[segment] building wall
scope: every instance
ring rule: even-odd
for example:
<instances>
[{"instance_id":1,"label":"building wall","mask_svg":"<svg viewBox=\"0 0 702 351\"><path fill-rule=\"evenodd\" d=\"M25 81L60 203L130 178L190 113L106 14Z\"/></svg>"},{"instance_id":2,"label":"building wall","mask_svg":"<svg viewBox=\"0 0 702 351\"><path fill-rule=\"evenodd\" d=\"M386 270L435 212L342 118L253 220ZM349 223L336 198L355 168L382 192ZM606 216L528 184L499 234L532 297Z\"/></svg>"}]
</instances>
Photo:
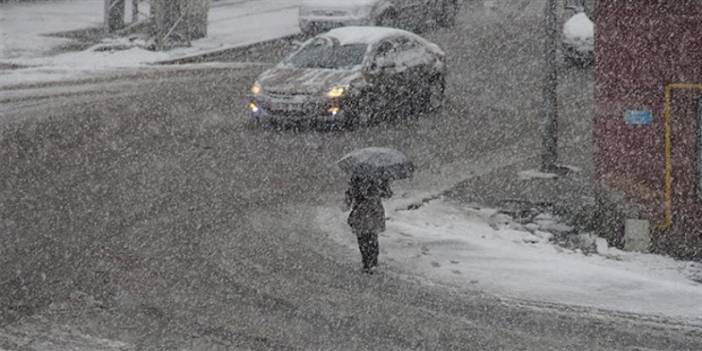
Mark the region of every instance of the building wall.
<instances>
[{"instance_id":1,"label":"building wall","mask_svg":"<svg viewBox=\"0 0 702 351\"><path fill-rule=\"evenodd\" d=\"M664 217L664 204L666 159L665 154L664 93L666 85L674 83L702 83L702 0L598 0L596 6L596 58L595 73L596 81L595 96L596 102L594 128L596 178L603 191L617 200L633 216L651 220L653 225L662 222ZM674 225L669 229L654 233L656 245L668 251L679 251L679 243L697 242L702 250L702 205L697 188L698 175L697 170L699 130L697 104L702 92L691 90L675 90L673 94L672 142L673 208ZM627 125L624 120L625 110L650 110L653 114L653 124L645 126Z\"/></svg>"}]
</instances>

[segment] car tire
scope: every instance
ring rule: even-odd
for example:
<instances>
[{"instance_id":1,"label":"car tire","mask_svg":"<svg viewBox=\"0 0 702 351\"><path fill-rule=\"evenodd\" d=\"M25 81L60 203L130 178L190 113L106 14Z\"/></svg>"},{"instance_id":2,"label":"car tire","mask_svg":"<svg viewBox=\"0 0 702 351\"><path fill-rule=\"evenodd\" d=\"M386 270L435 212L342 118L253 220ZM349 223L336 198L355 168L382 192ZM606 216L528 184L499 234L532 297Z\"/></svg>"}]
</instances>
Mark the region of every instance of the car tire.
<instances>
[{"instance_id":1,"label":"car tire","mask_svg":"<svg viewBox=\"0 0 702 351\"><path fill-rule=\"evenodd\" d=\"M358 128L359 124L359 119L357 114L353 113L349 113L343 121L342 128L347 131L352 131Z\"/></svg>"},{"instance_id":2,"label":"car tire","mask_svg":"<svg viewBox=\"0 0 702 351\"><path fill-rule=\"evenodd\" d=\"M247 130L254 130L260 128L262 124L258 119L253 118L249 118L245 121L244 128Z\"/></svg>"},{"instance_id":3,"label":"car tire","mask_svg":"<svg viewBox=\"0 0 702 351\"><path fill-rule=\"evenodd\" d=\"M311 29L301 29L301 33L303 38L310 38L316 35L315 34Z\"/></svg>"},{"instance_id":4,"label":"car tire","mask_svg":"<svg viewBox=\"0 0 702 351\"><path fill-rule=\"evenodd\" d=\"M376 26L385 27L389 27L393 28L397 26L397 17L394 11L388 10L384 12L381 15L376 18L375 23Z\"/></svg>"},{"instance_id":5,"label":"car tire","mask_svg":"<svg viewBox=\"0 0 702 351\"><path fill-rule=\"evenodd\" d=\"M423 112L435 112L440 110L443 108L445 97L445 76L442 74L438 74L433 77L428 84L424 93L424 98L422 99L423 107Z\"/></svg>"},{"instance_id":6,"label":"car tire","mask_svg":"<svg viewBox=\"0 0 702 351\"><path fill-rule=\"evenodd\" d=\"M458 2L451 0L444 0L442 3L442 8L438 15L436 19L437 24L441 27L451 27L455 25L458 11Z\"/></svg>"}]
</instances>

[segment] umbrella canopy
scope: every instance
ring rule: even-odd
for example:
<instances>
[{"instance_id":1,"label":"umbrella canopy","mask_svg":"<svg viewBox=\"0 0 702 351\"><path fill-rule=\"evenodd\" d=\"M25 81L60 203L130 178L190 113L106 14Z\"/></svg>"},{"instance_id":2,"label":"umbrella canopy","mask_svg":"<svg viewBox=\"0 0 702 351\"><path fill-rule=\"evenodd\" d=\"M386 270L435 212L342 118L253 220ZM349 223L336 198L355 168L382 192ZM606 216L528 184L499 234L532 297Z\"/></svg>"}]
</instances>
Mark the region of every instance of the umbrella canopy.
<instances>
[{"instance_id":1,"label":"umbrella canopy","mask_svg":"<svg viewBox=\"0 0 702 351\"><path fill-rule=\"evenodd\" d=\"M403 179L411 177L415 168L412 162L402 153L394 149L381 147L369 147L351 152L340 159L337 164L342 170L349 174L386 179Z\"/></svg>"}]
</instances>

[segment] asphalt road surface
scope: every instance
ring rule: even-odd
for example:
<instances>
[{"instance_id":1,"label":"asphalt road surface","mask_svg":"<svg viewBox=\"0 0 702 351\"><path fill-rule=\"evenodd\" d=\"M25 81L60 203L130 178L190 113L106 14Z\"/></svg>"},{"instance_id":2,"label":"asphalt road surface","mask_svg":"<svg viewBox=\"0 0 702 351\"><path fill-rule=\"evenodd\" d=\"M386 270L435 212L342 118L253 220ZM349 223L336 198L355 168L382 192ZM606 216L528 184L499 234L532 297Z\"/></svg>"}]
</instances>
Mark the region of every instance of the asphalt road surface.
<instances>
[{"instance_id":1,"label":"asphalt road surface","mask_svg":"<svg viewBox=\"0 0 702 351\"><path fill-rule=\"evenodd\" d=\"M346 181L332 163L347 151L371 145L391 146L405 151L425 174L438 173L457 162L488 157L531 157L538 154L541 98L542 1L515 0L484 7L482 1L469 4L454 29L425 33L449 54L448 101L442 113L398 119L349 131L325 131L312 128L273 130L245 128L244 96L254 78L266 65L157 70L107 80L43 86L2 93L0 132L0 205L2 241L0 261L0 349L155 350L702 350L702 331L691 326L653 318L531 302L502 300L474 291L423 285L406 272L388 268L372 278L361 274L359 265L314 225L315 206L338 206ZM564 149L576 164L588 164L592 81L591 70L564 67L561 87ZM249 52L244 60L270 64L280 55Z\"/></svg>"}]
</instances>

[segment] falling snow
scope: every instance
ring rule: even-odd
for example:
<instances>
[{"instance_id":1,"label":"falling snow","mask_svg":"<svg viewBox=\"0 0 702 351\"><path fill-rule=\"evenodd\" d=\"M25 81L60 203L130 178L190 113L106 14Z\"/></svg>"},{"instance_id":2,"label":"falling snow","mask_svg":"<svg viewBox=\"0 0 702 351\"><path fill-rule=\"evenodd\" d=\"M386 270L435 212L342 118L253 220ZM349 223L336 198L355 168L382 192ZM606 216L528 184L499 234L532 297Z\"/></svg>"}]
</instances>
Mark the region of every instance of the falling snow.
<instances>
[{"instance_id":1,"label":"falling snow","mask_svg":"<svg viewBox=\"0 0 702 351\"><path fill-rule=\"evenodd\" d=\"M630 4L614 0L556 1L557 23L547 32L543 15L551 0L311 0L211 0L203 39L188 40L197 21L183 1L137 1L137 16L132 22L132 1L126 0L125 28L109 34L104 31L104 0L0 0L0 351L52 350L702 350L702 256L699 219L702 160L697 130L702 102L701 56L702 4L694 0ZM557 110L545 115L545 71L557 67ZM549 168L544 115L557 116L557 161ZM375 234L379 240L378 266L364 269L359 248L370 258ZM160 11L180 14L165 39ZM555 44L555 66L545 67L545 41ZM361 149L374 155L354 163L339 160ZM589 60L573 61L573 50Z\"/></svg>"}]
</instances>

